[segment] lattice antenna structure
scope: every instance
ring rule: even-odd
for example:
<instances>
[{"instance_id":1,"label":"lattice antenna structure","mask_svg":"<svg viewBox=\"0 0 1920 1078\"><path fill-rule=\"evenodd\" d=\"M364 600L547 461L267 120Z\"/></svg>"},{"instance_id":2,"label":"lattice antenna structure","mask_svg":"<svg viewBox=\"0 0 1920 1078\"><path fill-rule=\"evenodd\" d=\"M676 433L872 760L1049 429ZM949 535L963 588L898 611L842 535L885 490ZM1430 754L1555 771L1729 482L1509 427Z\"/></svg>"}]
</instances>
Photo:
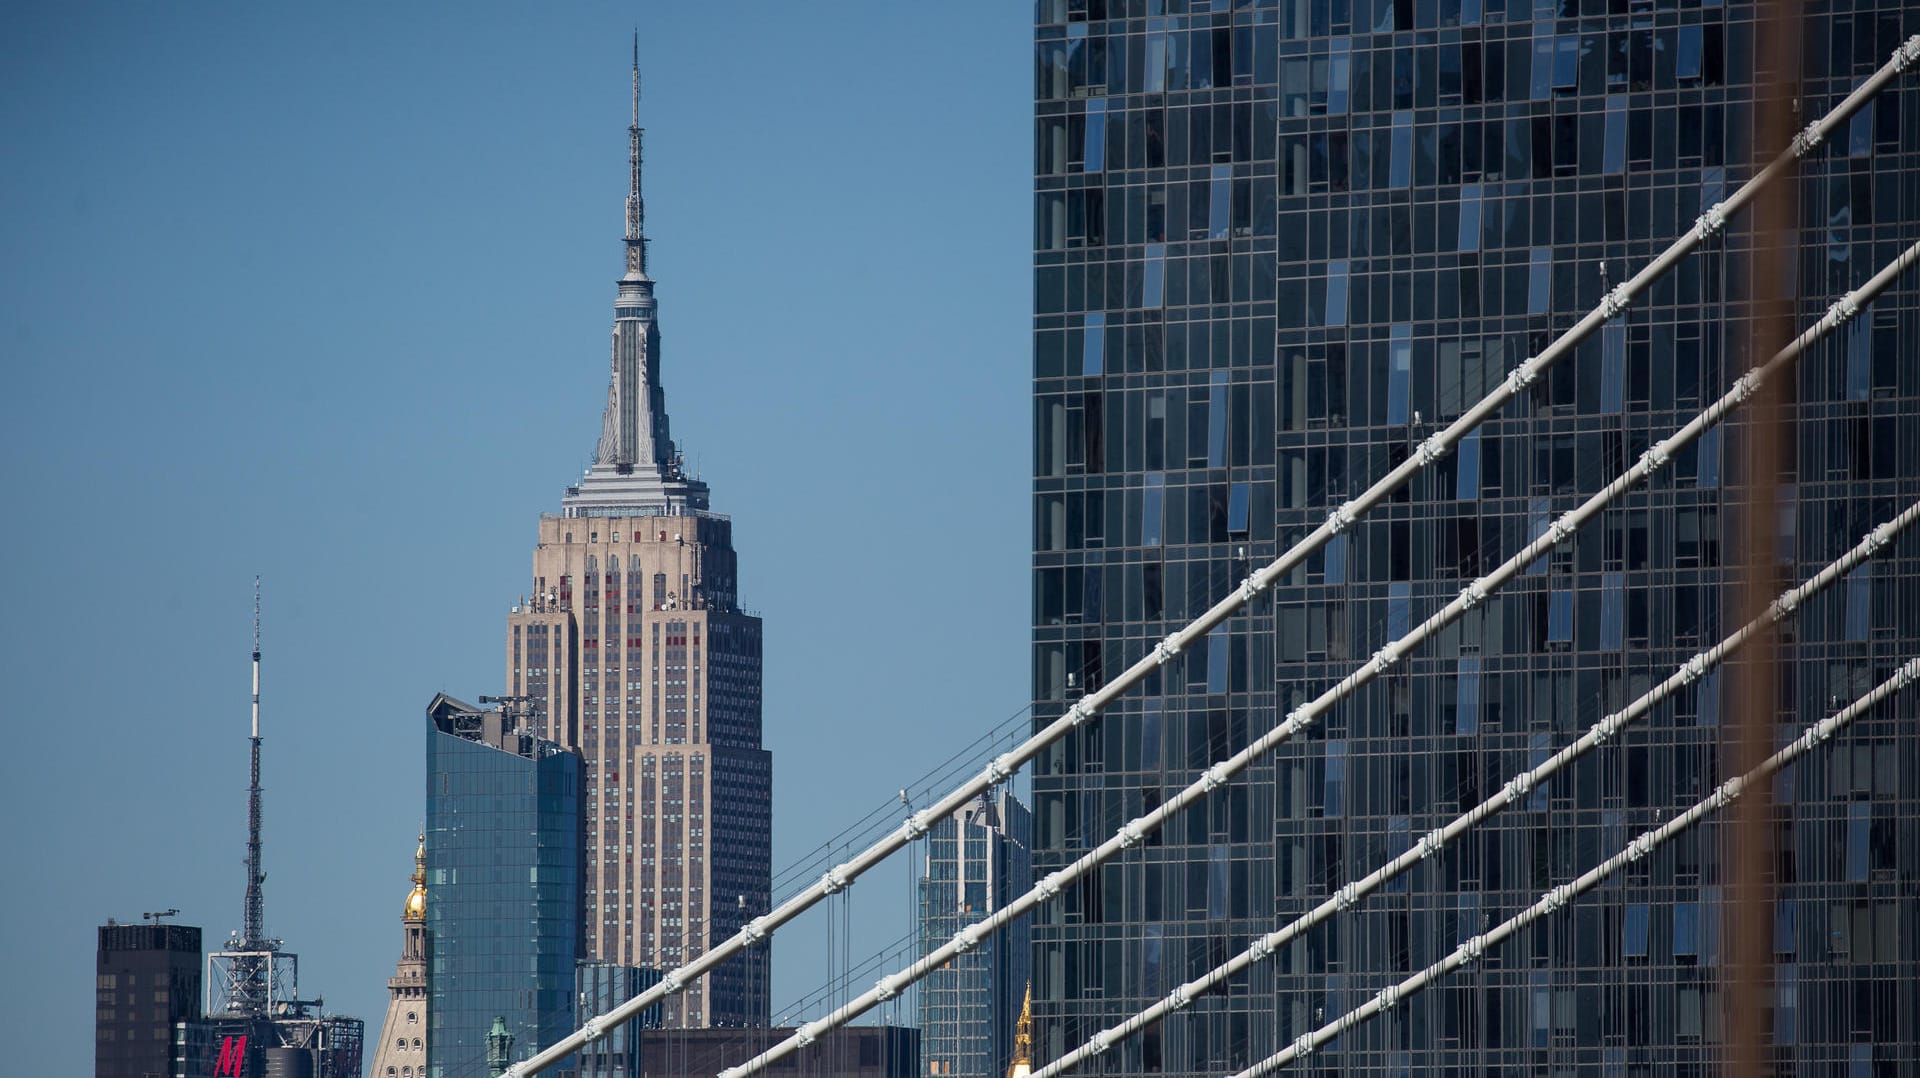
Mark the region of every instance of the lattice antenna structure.
<instances>
[{"instance_id":1,"label":"lattice antenna structure","mask_svg":"<svg viewBox=\"0 0 1920 1078\"><path fill-rule=\"evenodd\" d=\"M209 954L206 982L208 1016L270 1016L280 1003L297 999L297 956L281 952L281 940L268 938L264 926L263 866L260 704L261 641L260 579L254 580L250 757L246 878L242 931L228 941L228 949Z\"/></svg>"}]
</instances>

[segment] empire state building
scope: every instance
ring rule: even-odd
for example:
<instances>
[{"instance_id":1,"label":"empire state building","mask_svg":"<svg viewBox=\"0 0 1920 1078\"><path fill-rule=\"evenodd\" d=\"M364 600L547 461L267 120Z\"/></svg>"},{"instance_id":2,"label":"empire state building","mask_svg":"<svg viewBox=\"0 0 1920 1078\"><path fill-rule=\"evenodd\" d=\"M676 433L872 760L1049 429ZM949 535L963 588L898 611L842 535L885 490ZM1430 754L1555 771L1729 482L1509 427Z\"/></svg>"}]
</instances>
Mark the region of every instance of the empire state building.
<instances>
[{"instance_id":1,"label":"empire state building","mask_svg":"<svg viewBox=\"0 0 1920 1078\"><path fill-rule=\"evenodd\" d=\"M639 80L636 43L624 275L617 281L607 403L591 468L540 523L530 593L510 614L506 656L509 693L527 699L543 736L579 751L585 763L584 955L606 962L670 969L696 957L767 909L770 885L771 759L761 742L761 622L738 606L737 564L728 517L710 511L707 484L686 474L669 430L661 372L661 336L644 232ZM765 1025L769 1017L767 957L763 949L727 964L667 1000L665 1020L669 1027Z\"/></svg>"}]
</instances>

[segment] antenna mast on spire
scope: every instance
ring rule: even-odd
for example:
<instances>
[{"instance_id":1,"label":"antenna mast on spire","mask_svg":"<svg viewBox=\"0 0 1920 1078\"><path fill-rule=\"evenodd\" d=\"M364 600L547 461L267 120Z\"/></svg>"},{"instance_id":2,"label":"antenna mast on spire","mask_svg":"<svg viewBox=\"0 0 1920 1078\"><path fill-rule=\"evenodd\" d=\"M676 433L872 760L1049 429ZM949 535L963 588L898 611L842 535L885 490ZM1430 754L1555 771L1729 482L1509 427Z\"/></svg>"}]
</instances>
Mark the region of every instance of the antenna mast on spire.
<instances>
[{"instance_id":1,"label":"antenna mast on spire","mask_svg":"<svg viewBox=\"0 0 1920 1078\"><path fill-rule=\"evenodd\" d=\"M630 127L630 188L626 203L626 230L625 234L627 272L644 277L646 272L646 241L644 235L644 203L642 197L642 146L643 132L638 122L638 112L641 93L641 78L638 63L638 36L636 28L633 41L632 96L632 119Z\"/></svg>"}]
</instances>

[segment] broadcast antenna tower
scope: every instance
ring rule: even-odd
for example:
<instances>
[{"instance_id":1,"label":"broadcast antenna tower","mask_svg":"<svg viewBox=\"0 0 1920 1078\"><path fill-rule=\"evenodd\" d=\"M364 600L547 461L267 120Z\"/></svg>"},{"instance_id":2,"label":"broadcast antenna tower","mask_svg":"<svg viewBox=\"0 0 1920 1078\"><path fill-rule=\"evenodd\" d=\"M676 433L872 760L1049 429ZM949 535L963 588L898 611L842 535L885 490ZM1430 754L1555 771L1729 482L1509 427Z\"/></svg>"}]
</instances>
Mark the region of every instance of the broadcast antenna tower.
<instances>
[{"instance_id":1,"label":"broadcast antenna tower","mask_svg":"<svg viewBox=\"0 0 1920 1078\"><path fill-rule=\"evenodd\" d=\"M248 791L248 833L246 849L246 883L242 932L229 940L227 950L209 955L209 1014L268 1016L279 1004L294 1001L297 983L297 956L280 952L281 940L267 938L264 926L260 707L260 579L254 580L250 760L250 781Z\"/></svg>"}]
</instances>

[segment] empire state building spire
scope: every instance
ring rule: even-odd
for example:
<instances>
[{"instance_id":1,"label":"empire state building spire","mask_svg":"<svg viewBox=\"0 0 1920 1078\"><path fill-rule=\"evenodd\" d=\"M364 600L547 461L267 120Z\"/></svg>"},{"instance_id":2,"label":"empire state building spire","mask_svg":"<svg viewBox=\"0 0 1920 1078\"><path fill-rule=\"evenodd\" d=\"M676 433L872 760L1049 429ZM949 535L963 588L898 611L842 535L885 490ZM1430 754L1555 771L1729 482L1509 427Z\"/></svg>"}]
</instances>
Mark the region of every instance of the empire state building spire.
<instances>
[{"instance_id":1,"label":"empire state building spire","mask_svg":"<svg viewBox=\"0 0 1920 1078\"><path fill-rule=\"evenodd\" d=\"M566 516L608 516L708 508L708 493L705 484L684 474L679 454L671 439L660 372L661 339L651 279L648 275L642 187L643 130L639 124L640 78L636 32L632 78L633 110L629 133L629 189L625 205L625 275L619 280L611 347L609 388L603 423L592 466L578 486L569 488L562 509Z\"/></svg>"},{"instance_id":2,"label":"empire state building spire","mask_svg":"<svg viewBox=\"0 0 1920 1078\"><path fill-rule=\"evenodd\" d=\"M644 235L645 214L642 186L643 133L639 123L639 105L641 93L641 79L638 61L638 38L636 30L633 47L632 92L632 119L629 132L630 187L626 203L626 269L629 277L646 278L646 241Z\"/></svg>"}]
</instances>

